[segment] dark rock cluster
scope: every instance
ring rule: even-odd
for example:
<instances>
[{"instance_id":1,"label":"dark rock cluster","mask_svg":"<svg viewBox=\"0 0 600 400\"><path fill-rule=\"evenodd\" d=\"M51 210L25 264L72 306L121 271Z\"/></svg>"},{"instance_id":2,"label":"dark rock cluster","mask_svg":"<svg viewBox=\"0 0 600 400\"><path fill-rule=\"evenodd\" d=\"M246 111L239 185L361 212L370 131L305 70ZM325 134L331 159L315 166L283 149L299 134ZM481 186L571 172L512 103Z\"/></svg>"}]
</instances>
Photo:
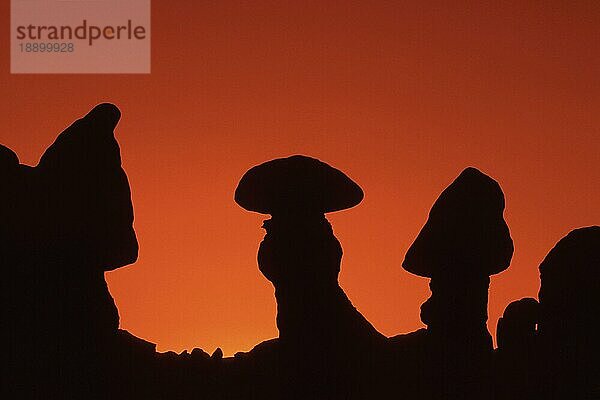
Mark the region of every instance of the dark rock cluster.
<instances>
[{"instance_id":1,"label":"dark rock cluster","mask_svg":"<svg viewBox=\"0 0 600 400\"><path fill-rule=\"evenodd\" d=\"M430 279L431 297L421 306L421 319L428 327L387 339L351 303L338 282L343 251L325 214L359 205L364 191L344 173L314 158L297 156L273 160L250 169L242 178L235 193L235 201L246 210L272 215L263 225L266 233L258 252L259 269L275 288L279 337L257 345L252 351L225 358L219 349L212 356L199 349L179 354L156 352L155 346L120 329L118 311L106 285L103 273L135 262L138 252L129 184L121 165L120 150L113 133L121 114L115 106L104 103L63 131L34 168L22 165L12 150L0 145L0 261L2 269L2 322L5 347L2 380L3 399L378 399L397 398L442 399L600 399L600 348L598 339L600 307L600 226L576 229L559 241L540 265L541 286L538 300L527 298L509 304L498 324L496 350L486 326L490 276L508 269L513 253L513 242L503 215L506 200L498 183L475 168L467 168L441 194L432 207L427 221L401 263L408 272Z\"/></svg>"}]
</instances>

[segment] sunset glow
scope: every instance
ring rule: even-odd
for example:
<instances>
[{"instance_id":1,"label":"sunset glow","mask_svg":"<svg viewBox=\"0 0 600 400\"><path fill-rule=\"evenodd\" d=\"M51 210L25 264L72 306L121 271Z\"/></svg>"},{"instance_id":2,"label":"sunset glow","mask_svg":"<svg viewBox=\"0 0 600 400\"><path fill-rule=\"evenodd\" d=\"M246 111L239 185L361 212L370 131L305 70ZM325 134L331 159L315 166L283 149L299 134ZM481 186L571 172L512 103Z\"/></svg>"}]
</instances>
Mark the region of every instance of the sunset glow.
<instances>
[{"instance_id":1,"label":"sunset glow","mask_svg":"<svg viewBox=\"0 0 600 400\"><path fill-rule=\"evenodd\" d=\"M316 157L345 172L365 190L365 200L353 209L327 215L344 250L340 283L354 304L385 336L419 329L419 306L428 298L428 280L408 274L400 267L405 253L426 220L429 209L442 190L467 166L474 166L500 182L506 197L506 218L516 248L510 269L491 278L488 325L493 336L498 318L510 301L527 296L536 297L539 287L538 265L553 245L573 228L600 223L600 3L596 2L455 6L442 5L399 5L394 2L245 2L154 1L152 5L152 73L147 75L10 75L7 28L0 42L0 108L0 142L13 149L24 163L33 165L64 128L102 101L114 102L123 112L116 134L132 189L140 256L137 263L105 275L120 312L122 328L155 343L160 351L202 348L209 352L220 346L228 356L277 335L273 289L259 271L255 260L265 216L246 212L233 202L234 187L247 169L266 160L300 153ZM10 23L8 1L0 5L3 27Z\"/></svg>"}]
</instances>

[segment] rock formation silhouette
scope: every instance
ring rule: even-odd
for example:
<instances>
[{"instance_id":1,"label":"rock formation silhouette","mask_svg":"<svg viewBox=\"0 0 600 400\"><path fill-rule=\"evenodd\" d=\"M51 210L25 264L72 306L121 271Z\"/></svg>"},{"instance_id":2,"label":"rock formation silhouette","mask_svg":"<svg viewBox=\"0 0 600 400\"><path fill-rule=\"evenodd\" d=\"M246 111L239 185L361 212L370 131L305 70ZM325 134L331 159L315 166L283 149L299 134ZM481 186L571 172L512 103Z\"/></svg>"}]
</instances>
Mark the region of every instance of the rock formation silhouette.
<instances>
[{"instance_id":1,"label":"rock formation silhouette","mask_svg":"<svg viewBox=\"0 0 600 400\"><path fill-rule=\"evenodd\" d=\"M136 356L140 361L154 352L154 346L119 329L119 315L104 278L104 272L133 263L137 259L138 246L133 227L133 214L127 177L121 167L120 150L112 132L121 116L119 110L111 104L101 104L64 131L44 154L36 167L21 165L16 155L4 146L0 152L0 174L3 189L0 207L3 224L1 230L3 281L3 326L8 350L5 360L10 369L3 379L8 398L107 398L119 382L118 390L125 393L129 384L127 365L134 368Z\"/></svg>"},{"instance_id":2,"label":"rock formation silhouette","mask_svg":"<svg viewBox=\"0 0 600 400\"><path fill-rule=\"evenodd\" d=\"M540 381L539 350L538 346L537 327L540 312L538 301L532 298L523 298L523 299L511 302L506 308L497 325L497 340L498 348L495 353L494 362L494 394L497 399L528 399L539 398L540 392L538 385Z\"/></svg>"},{"instance_id":3,"label":"rock formation silhouette","mask_svg":"<svg viewBox=\"0 0 600 400\"><path fill-rule=\"evenodd\" d=\"M600 226L592 226L574 230L560 240L544 259L539 267L541 282L539 294L539 303L533 299L525 299L509 304L498 326L498 347L496 363L497 398L592 399L600 398L600 347L598 340L600 305Z\"/></svg>"},{"instance_id":4,"label":"rock formation silhouette","mask_svg":"<svg viewBox=\"0 0 600 400\"><path fill-rule=\"evenodd\" d=\"M574 230L559 241L539 266L541 283L539 292L540 314L538 332L542 357L543 374L542 395L549 399L585 399L600 398L600 343L598 339L600 308L600 226L593 226Z\"/></svg>"},{"instance_id":5,"label":"rock formation silhouette","mask_svg":"<svg viewBox=\"0 0 600 400\"><path fill-rule=\"evenodd\" d=\"M501 272L509 266L513 251L513 243L503 216L505 202L502 191L497 182L474 168L467 168L444 190L431 209L427 222L408 251L402 265L407 271L417 275L430 278L431 297L421 306L421 319L428 327L412 334L396 336L390 342L397 347L398 357L411 361L405 366L419 375L408 380L415 382L412 391L422 397L433 398L480 398L486 396L490 388L490 360L492 352L492 339L486 328L489 276Z\"/></svg>"},{"instance_id":6,"label":"rock formation silhouette","mask_svg":"<svg viewBox=\"0 0 600 400\"><path fill-rule=\"evenodd\" d=\"M498 348L504 351L518 354L532 348L535 343L536 332L539 321L539 303L534 298L522 298L524 299L512 302L507 306L501 318L499 319L497 327L497 336Z\"/></svg>"},{"instance_id":7,"label":"rock formation silhouette","mask_svg":"<svg viewBox=\"0 0 600 400\"><path fill-rule=\"evenodd\" d=\"M260 371L266 365L271 366L266 381L275 378L275 389L267 388L269 395L279 398L344 398L359 390L368 362L385 342L385 338L354 308L338 282L342 252L342 248L324 214L352 207L361 202L363 193L359 186L340 171L318 160L303 156L293 156L267 162L251 169L242 178L235 192L235 201L247 210L272 215L264 224L266 235L259 248L258 261L260 270L274 286L277 303L277 324L280 338L261 344L247 354L237 356L241 360L260 360L260 366L253 362L252 371ZM265 382L265 386L272 386L272 382ZM254 390L263 388L255 385Z\"/></svg>"}]
</instances>

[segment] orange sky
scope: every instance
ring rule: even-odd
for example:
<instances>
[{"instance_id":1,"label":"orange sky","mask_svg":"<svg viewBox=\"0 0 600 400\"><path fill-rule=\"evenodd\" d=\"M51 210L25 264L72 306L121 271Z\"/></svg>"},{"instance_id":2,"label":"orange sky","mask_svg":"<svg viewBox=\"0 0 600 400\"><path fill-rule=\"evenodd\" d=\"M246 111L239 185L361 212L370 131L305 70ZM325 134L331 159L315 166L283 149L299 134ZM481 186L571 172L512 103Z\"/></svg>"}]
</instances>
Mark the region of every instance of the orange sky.
<instances>
[{"instance_id":1,"label":"orange sky","mask_svg":"<svg viewBox=\"0 0 600 400\"><path fill-rule=\"evenodd\" d=\"M399 5L394 2L303 2L203 2L154 0L152 12L152 75L9 75L9 1L0 5L0 20L5 28L0 39L0 142L14 149L24 163L33 164L62 129L102 100L115 102L124 114L116 132L132 187L141 252L137 264L106 274L124 328L169 350L199 347L209 351L220 345L227 354L246 349L263 340L276 336L274 291L256 267L256 252L263 233L259 226L263 217L245 212L233 202L233 192L241 175L253 165L272 158L298 153L315 156L345 171L362 186L367 196L359 207L329 216L345 251L340 282L356 306L384 334L391 335L419 328L419 306L428 296L428 280L405 273L400 266L404 253L421 227L435 198L466 165L476 166L499 181L507 198L506 216L516 247L511 269L491 280L489 329L494 333L497 319L510 300L538 294L538 265L552 245L572 228L600 223L600 2L564 2L497 6Z\"/></svg>"}]
</instances>

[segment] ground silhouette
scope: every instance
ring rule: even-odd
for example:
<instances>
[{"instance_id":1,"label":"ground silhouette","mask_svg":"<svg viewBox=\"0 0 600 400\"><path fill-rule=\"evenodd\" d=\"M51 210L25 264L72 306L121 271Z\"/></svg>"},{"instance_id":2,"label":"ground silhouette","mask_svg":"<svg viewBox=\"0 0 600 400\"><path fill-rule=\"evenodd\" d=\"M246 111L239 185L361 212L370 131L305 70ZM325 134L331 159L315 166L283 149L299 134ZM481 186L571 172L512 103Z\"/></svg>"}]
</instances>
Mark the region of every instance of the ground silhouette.
<instances>
[{"instance_id":1,"label":"ground silhouette","mask_svg":"<svg viewBox=\"0 0 600 400\"><path fill-rule=\"evenodd\" d=\"M338 282L343 250L324 214L353 207L363 200L363 190L340 170L313 158L300 155L268 161L250 169L240 180L234 200L246 210L272 215L262 226L267 231L258 251L258 267L275 288L279 337L257 345L252 351L225 358L219 349L211 356L200 349L181 353L157 353L154 345L119 329L119 315L104 278L105 272L134 263L138 252L130 190L114 134L121 113L113 104L100 104L61 133L34 168L20 164L16 154L0 144L0 259L2 270L2 315L4 350L3 398L18 399L369 399L398 398L441 399L600 399L598 320L600 313L600 226L576 229L558 242L541 264L539 301L528 297L509 304L498 324L496 351L486 327L489 277L509 267L514 247L504 216L504 196L498 183L474 168L466 168L435 202L425 225L406 254L402 267L411 273L430 278L431 297L421 306L421 318L428 328L386 339L351 303Z\"/></svg>"}]
</instances>

